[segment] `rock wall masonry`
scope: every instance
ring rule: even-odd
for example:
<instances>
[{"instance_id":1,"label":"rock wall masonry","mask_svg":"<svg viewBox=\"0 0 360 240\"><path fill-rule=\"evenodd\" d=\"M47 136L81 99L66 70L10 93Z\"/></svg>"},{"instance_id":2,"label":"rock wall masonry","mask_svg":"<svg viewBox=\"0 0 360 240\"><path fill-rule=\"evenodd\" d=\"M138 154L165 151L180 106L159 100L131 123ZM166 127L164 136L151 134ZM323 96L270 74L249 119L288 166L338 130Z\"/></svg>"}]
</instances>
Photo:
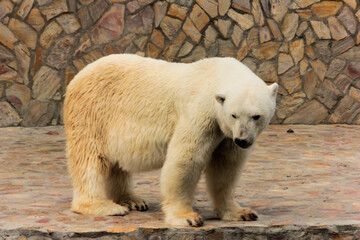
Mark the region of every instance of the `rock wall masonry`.
<instances>
[{"instance_id":1,"label":"rock wall masonry","mask_svg":"<svg viewBox=\"0 0 360 240\"><path fill-rule=\"evenodd\" d=\"M278 98L278 108L272 123L301 123L305 124L336 123L360 124L360 9L356 0L333 1L307 0L169 0L164 1L144 0L1 0L0 5L0 127L19 125L24 126L41 126L62 124L62 103L66 87L76 73L89 63L105 55L116 53L130 53L177 62L191 62L205 57L222 56L236 57L269 83L278 82L280 86Z\"/></svg>"}]
</instances>

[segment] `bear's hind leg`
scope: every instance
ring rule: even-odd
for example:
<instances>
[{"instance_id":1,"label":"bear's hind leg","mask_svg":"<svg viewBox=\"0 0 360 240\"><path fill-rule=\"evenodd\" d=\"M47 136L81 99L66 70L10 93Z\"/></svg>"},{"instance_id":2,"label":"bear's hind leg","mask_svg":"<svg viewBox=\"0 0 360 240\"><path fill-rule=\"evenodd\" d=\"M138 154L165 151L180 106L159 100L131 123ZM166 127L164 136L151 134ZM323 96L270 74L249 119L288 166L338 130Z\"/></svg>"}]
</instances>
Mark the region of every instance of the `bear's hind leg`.
<instances>
[{"instance_id":1,"label":"bear's hind leg","mask_svg":"<svg viewBox=\"0 0 360 240\"><path fill-rule=\"evenodd\" d=\"M148 207L145 201L135 195L132 190L133 186L131 172L123 171L117 164L111 168L109 176L107 179L107 193L110 199L119 204L128 206L130 210L147 211Z\"/></svg>"},{"instance_id":2,"label":"bear's hind leg","mask_svg":"<svg viewBox=\"0 0 360 240\"><path fill-rule=\"evenodd\" d=\"M88 154L93 152L91 151L83 151L84 155L76 154L69 154L69 169L72 177L73 187L73 199L71 209L74 212L82 214L99 215L123 215L127 214L129 210L127 206L120 205L109 199L106 193L106 180L108 173L108 164L106 164L106 159L102 158L95 154Z\"/></svg>"}]
</instances>

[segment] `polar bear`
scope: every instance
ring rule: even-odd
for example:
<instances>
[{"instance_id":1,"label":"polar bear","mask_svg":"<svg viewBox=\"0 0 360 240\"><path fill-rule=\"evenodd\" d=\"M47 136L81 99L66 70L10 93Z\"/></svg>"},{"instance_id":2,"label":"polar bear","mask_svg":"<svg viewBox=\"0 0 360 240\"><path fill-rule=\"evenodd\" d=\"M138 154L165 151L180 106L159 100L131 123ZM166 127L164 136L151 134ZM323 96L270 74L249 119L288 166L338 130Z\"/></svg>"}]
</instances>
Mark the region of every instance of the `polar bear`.
<instances>
[{"instance_id":1,"label":"polar bear","mask_svg":"<svg viewBox=\"0 0 360 240\"><path fill-rule=\"evenodd\" d=\"M239 176L257 136L263 131L274 114L278 84L267 85L242 63L232 58L210 58L191 63L174 63L128 54L116 54L104 57L88 65L76 75L67 88L64 106L64 119L67 143L68 166L72 180L73 188L72 211L83 214L106 215L125 215L130 210L148 210L146 202L132 192L132 173L161 168L161 189L164 200L162 205L166 223L179 226L201 226L203 222L201 216L193 211L192 205L195 188L202 173L205 172L208 190L213 201L216 212L222 220L239 220L250 221L258 219L256 213L250 209L242 208L234 199L234 190Z\"/></svg>"}]
</instances>

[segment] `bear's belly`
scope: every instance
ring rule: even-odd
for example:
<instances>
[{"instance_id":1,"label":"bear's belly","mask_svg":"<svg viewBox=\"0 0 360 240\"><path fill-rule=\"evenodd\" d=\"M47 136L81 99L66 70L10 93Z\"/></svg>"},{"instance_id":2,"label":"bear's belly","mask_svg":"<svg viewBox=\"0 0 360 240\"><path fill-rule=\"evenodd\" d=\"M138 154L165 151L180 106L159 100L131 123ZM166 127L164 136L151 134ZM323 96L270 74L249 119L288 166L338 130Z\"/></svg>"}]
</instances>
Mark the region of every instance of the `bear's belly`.
<instances>
[{"instance_id":1,"label":"bear's belly","mask_svg":"<svg viewBox=\"0 0 360 240\"><path fill-rule=\"evenodd\" d=\"M115 134L115 136L110 137L110 141L108 143L108 148L107 155L110 161L114 164L118 163L119 167L126 171L133 172L140 172L153 170L161 168L165 162L168 143L170 141L170 137L166 136L161 136L155 137L155 135L150 133L146 134L146 130L143 134L136 134L136 135L128 133L119 135Z\"/></svg>"}]
</instances>

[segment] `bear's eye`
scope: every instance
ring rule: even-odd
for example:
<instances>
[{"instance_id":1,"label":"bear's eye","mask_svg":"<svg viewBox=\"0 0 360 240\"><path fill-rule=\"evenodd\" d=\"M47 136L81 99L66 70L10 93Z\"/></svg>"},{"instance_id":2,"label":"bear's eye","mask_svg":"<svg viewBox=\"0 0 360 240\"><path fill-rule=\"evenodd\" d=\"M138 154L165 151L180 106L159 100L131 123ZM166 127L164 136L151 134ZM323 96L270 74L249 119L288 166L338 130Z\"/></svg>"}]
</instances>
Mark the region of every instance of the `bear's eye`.
<instances>
[{"instance_id":1,"label":"bear's eye","mask_svg":"<svg viewBox=\"0 0 360 240\"><path fill-rule=\"evenodd\" d=\"M234 114L230 115L233 117L231 118L237 119L238 117Z\"/></svg>"},{"instance_id":2,"label":"bear's eye","mask_svg":"<svg viewBox=\"0 0 360 240\"><path fill-rule=\"evenodd\" d=\"M253 116L252 117L253 120L258 120L260 117L260 115L255 115Z\"/></svg>"}]
</instances>

